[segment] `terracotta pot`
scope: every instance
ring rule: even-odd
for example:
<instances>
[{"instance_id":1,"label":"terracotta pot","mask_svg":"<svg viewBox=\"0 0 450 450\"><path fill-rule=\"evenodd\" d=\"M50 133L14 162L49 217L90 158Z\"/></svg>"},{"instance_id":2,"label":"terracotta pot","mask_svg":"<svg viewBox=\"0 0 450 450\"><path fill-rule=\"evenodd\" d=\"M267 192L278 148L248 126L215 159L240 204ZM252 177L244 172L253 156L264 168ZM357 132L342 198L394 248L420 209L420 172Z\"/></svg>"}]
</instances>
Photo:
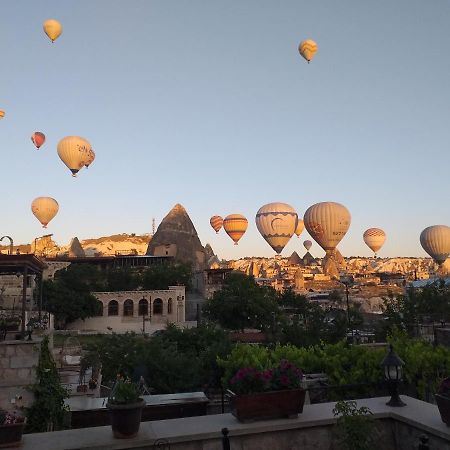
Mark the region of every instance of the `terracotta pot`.
<instances>
[{"instance_id":1,"label":"terracotta pot","mask_svg":"<svg viewBox=\"0 0 450 450\"><path fill-rule=\"evenodd\" d=\"M448 397L443 396L439 394L435 394L435 397L436 401L441 417L442 421L448 426L450 426L450 398Z\"/></svg>"},{"instance_id":2,"label":"terracotta pot","mask_svg":"<svg viewBox=\"0 0 450 450\"><path fill-rule=\"evenodd\" d=\"M132 404L112 404L108 402L106 406L109 410L111 423L113 434L115 438L131 438L137 435L141 420L142 410L145 406L145 401L141 398L140 401Z\"/></svg>"},{"instance_id":3,"label":"terracotta pot","mask_svg":"<svg viewBox=\"0 0 450 450\"><path fill-rule=\"evenodd\" d=\"M299 413L302 413L305 399L305 391L302 389L295 389L291 390L285 390L237 395L229 391L232 408L232 413L239 421L244 422L257 420L281 418L287 417L290 418L297 417Z\"/></svg>"},{"instance_id":4,"label":"terracotta pot","mask_svg":"<svg viewBox=\"0 0 450 450\"><path fill-rule=\"evenodd\" d=\"M22 445L21 444L22 435L25 424L23 421L22 423L3 425L0 426L0 448L9 448L14 447Z\"/></svg>"}]
</instances>

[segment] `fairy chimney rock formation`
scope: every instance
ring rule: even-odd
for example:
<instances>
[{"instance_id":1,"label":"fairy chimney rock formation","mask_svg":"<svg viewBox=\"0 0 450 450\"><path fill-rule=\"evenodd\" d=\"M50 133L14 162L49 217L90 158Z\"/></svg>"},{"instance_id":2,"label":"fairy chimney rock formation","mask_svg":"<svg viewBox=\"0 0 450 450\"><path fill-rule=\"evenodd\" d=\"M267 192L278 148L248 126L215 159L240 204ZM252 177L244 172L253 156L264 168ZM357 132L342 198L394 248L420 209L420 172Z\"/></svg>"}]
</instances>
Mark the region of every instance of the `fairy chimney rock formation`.
<instances>
[{"instance_id":1,"label":"fairy chimney rock formation","mask_svg":"<svg viewBox=\"0 0 450 450\"><path fill-rule=\"evenodd\" d=\"M180 262L191 263L194 270L202 270L205 268L206 258L205 250L199 239L195 228L191 220L184 207L180 204L176 204L161 222L148 246L146 254L153 256L171 256Z\"/></svg>"},{"instance_id":2,"label":"fairy chimney rock formation","mask_svg":"<svg viewBox=\"0 0 450 450\"><path fill-rule=\"evenodd\" d=\"M84 257L86 256L84 251L77 237L74 237L71 242L69 247L68 256L71 257Z\"/></svg>"}]
</instances>

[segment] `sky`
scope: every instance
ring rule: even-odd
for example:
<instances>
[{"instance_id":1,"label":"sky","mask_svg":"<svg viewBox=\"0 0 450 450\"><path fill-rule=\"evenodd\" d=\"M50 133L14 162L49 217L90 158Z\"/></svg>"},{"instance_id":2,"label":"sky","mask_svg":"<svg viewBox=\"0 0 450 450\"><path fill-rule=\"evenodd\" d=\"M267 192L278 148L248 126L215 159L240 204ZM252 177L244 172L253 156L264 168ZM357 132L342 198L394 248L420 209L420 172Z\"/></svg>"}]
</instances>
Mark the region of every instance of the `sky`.
<instances>
[{"instance_id":1,"label":"sky","mask_svg":"<svg viewBox=\"0 0 450 450\"><path fill-rule=\"evenodd\" d=\"M283 1L267 0L129 0L61 0L2 2L0 36L1 41L0 108L7 114L0 122L2 208L1 235L11 235L16 243L28 243L41 234L52 233L61 246L77 235L81 239L120 233L151 233L152 217L158 224L176 203L181 203L190 215L203 244L210 243L221 259L275 254L256 229L254 217L261 205L276 201L291 204L302 217L308 206L325 200L343 203L352 214L351 228L338 247L344 255L372 255L361 239L365 228L383 227L388 238L379 256L425 256L418 239L422 229L433 224L450 224L450 80L450 3L445 0L364 0ZM86 137L96 152L96 161L74 179L55 151L58 141L69 134ZM250 226L237 247L223 231L217 236L208 223L211 215L245 214ZM36 196L52 196L59 202L60 211L44 231L29 209ZM42 30L42 23L51 17L63 23L63 34L53 45ZM307 38L316 40L319 50L310 65L298 54L298 43ZM305 253L301 243L309 237L305 230L298 240L294 235L282 254ZM43 131L48 139L38 152L29 138L34 131ZM324 253L315 243L311 252L319 257Z\"/></svg>"}]
</instances>

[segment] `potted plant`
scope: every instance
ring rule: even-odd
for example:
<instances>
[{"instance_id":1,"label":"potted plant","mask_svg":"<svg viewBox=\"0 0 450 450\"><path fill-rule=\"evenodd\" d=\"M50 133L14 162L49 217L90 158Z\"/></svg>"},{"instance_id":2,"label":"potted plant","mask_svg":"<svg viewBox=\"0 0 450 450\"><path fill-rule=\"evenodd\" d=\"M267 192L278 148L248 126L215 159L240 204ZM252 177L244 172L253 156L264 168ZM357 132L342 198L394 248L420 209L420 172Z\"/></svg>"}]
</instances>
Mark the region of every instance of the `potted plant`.
<instances>
[{"instance_id":1,"label":"potted plant","mask_svg":"<svg viewBox=\"0 0 450 450\"><path fill-rule=\"evenodd\" d=\"M285 417L295 417L302 412L305 399L305 392L302 388L303 371L287 360L282 360L277 367L260 371L254 368L240 368L229 382L230 389L228 390L232 407L232 413L238 420L243 422L255 420L280 418Z\"/></svg>"},{"instance_id":2,"label":"potted plant","mask_svg":"<svg viewBox=\"0 0 450 450\"><path fill-rule=\"evenodd\" d=\"M140 424L142 411L145 405L145 401L140 396L141 394L138 386L129 380L119 376L114 386L108 399L107 408L109 409L112 429L115 438L130 438L136 436L138 432Z\"/></svg>"},{"instance_id":3,"label":"potted plant","mask_svg":"<svg viewBox=\"0 0 450 450\"><path fill-rule=\"evenodd\" d=\"M9 412L0 410L0 448L8 448L20 445L21 440L23 431L25 424L25 418L16 414L15 412Z\"/></svg>"},{"instance_id":4,"label":"potted plant","mask_svg":"<svg viewBox=\"0 0 450 450\"><path fill-rule=\"evenodd\" d=\"M444 378L441 383L435 396L436 401L441 417L442 421L448 426L450 426L450 378Z\"/></svg>"}]
</instances>

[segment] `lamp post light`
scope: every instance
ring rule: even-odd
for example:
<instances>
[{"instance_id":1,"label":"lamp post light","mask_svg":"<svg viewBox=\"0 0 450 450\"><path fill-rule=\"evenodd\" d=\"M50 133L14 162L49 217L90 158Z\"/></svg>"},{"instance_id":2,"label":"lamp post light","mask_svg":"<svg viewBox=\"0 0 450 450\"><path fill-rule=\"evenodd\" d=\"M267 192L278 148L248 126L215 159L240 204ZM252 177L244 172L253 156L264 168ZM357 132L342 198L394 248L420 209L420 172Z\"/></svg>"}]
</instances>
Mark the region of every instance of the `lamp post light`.
<instances>
[{"instance_id":1,"label":"lamp post light","mask_svg":"<svg viewBox=\"0 0 450 450\"><path fill-rule=\"evenodd\" d=\"M403 373L403 367L405 364L403 360L394 352L392 344L391 345L388 354L384 358L381 364L384 370L385 379L387 383L390 397L391 396L390 400L385 404L393 407L402 407L407 405L400 399L398 391L398 386L402 379Z\"/></svg>"}]
</instances>

